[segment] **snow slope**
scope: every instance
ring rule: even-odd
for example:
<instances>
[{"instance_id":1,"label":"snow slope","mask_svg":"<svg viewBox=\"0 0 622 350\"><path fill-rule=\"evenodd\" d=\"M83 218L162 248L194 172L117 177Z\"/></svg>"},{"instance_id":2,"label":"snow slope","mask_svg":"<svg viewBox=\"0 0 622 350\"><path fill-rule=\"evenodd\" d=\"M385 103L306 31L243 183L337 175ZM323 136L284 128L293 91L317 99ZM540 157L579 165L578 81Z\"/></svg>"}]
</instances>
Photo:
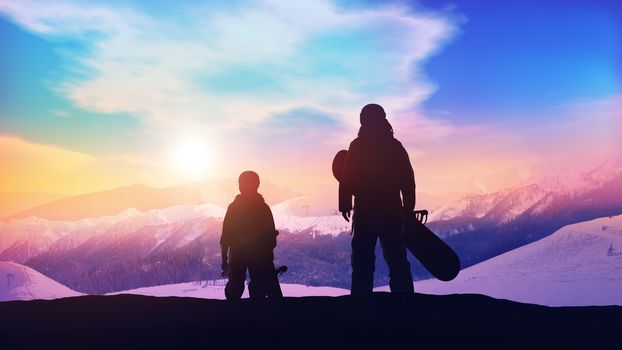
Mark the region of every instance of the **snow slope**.
<instances>
[{"instance_id":1,"label":"snow slope","mask_svg":"<svg viewBox=\"0 0 622 350\"><path fill-rule=\"evenodd\" d=\"M446 282L431 279L414 283L416 291L428 294L478 293L494 297L522 302L554 306L622 305L622 215L579 223L567 226L545 238L488 260L463 270L454 281ZM377 290L389 290L386 286Z\"/></svg>"},{"instance_id":2,"label":"snow slope","mask_svg":"<svg viewBox=\"0 0 622 350\"><path fill-rule=\"evenodd\" d=\"M53 299L83 295L53 280L26 266L10 262L0 262L0 301L22 300L45 299Z\"/></svg>"},{"instance_id":3,"label":"snow slope","mask_svg":"<svg viewBox=\"0 0 622 350\"><path fill-rule=\"evenodd\" d=\"M128 294L132 294L162 297L172 296L183 297L191 297L209 299L225 299L224 288L224 282L217 285L210 284L204 281L192 282L140 288L112 293L107 295ZM338 296L350 294L349 290L331 287L314 287L297 284L281 284L281 288L283 292L284 296L294 297L313 296ZM248 288L245 288L242 298L248 298Z\"/></svg>"}]
</instances>

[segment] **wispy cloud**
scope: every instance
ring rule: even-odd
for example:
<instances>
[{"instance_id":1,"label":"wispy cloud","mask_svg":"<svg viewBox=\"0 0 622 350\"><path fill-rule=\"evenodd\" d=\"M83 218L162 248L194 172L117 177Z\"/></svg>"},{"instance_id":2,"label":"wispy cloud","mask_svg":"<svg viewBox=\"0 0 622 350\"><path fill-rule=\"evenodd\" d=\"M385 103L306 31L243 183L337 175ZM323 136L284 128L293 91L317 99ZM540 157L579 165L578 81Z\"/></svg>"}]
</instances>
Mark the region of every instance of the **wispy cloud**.
<instances>
[{"instance_id":1,"label":"wispy cloud","mask_svg":"<svg viewBox=\"0 0 622 350\"><path fill-rule=\"evenodd\" d=\"M448 13L418 12L405 7L387 6L364 10L343 9L331 2L322 0L278 1L265 0L239 3L226 7L204 4L191 9L182 5L171 13L144 12L138 4L122 6L95 2L0 1L0 10L29 31L45 37L68 36L81 39L86 47L78 61L87 74L64 82L60 90L79 107L101 112L129 112L142 119L149 127L168 131L184 128L209 132L235 130L266 120L273 115L308 107L320 109L354 128L359 110L366 103L376 101L386 106L390 114L430 131L429 135L445 135L451 128L450 124L415 113L418 105L434 91L434 85L422 74L421 65L456 34L456 20Z\"/></svg>"}]
</instances>

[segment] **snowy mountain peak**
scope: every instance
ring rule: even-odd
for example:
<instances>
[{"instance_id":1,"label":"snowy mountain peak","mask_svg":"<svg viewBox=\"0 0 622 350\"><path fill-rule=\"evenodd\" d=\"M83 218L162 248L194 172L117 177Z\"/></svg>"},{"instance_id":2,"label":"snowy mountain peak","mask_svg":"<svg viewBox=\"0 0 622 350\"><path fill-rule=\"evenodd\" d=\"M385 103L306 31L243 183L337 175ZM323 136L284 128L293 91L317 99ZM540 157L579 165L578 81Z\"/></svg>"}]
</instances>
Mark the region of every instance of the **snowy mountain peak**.
<instances>
[{"instance_id":1,"label":"snowy mountain peak","mask_svg":"<svg viewBox=\"0 0 622 350\"><path fill-rule=\"evenodd\" d=\"M322 234L326 234L337 235L344 232L349 232L351 229L351 224L345 221L341 215L303 216L293 215L292 206L297 207L299 204L296 198L270 207L274 216L277 229L284 229L294 233L309 230Z\"/></svg>"},{"instance_id":2,"label":"snowy mountain peak","mask_svg":"<svg viewBox=\"0 0 622 350\"><path fill-rule=\"evenodd\" d=\"M53 280L26 266L10 262L0 262L0 301L21 300L48 299L53 299L83 295Z\"/></svg>"},{"instance_id":3,"label":"snowy mountain peak","mask_svg":"<svg viewBox=\"0 0 622 350\"><path fill-rule=\"evenodd\" d=\"M533 213L543 212L547 207L556 206L561 207L567 204L560 202L565 198L574 197L580 200L584 197L590 197L595 200L594 195L596 191L606 192L619 191L622 183L622 161L617 158L610 158L585 171L562 169L552 172L531 183L504 189L492 193L478 194L471 194L449 202L433 212L430 216L429 221L449 220L460 217L477 218L486 218L498 223L505 223L531 209Z\"/></svg>"}]
</instances>

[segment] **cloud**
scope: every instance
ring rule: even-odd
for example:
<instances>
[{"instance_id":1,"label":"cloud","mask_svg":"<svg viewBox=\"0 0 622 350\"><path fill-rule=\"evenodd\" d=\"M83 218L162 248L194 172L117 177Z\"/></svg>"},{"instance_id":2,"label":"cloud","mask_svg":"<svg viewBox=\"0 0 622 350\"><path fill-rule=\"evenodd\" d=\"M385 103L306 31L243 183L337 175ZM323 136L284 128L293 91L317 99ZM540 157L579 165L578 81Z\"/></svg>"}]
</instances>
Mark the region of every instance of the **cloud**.
<instances>
[{"instance_id":1,"label":"cloud","mask_svg":"<svg viewBox=\"0 0 622 350\"><path fill-rule=\"evenodd\" d=\"M68 79L58 89L79 107L100 112L126 112L141 118L149 128L169 132L180 129L202 130L207 133L231 132L263 123L274 115L289 115L309 106L325 112L353 129L358 121L357 115L363 105L373 101L383 104L399 125L411 123L434 137L442 137L451 131L451 123L429 118L417 112L417 106L434 91L434 85L423 75L421 65L457 33L457 22L451 13L424 12L394 5L363 9L346 9L324 0L278 1L235 2L229 7L201 4L191 9L181 5L168 14L144 10L138 4L127 5L87 2L0 1L0 10L28 30L44 37L72 37L82 41L86 48L78 59L80 69L89 73Z\"/></svg>"},{"instance_id":2,"label":"cloud","mask_svg":"<svg viewBox=\"0 0 622 350\"><path fill-rule=\"evenodd\" d=\"M300 157L312 158L324 152L334 153L336 145L344 146L343 137L351 139L352 135L347 134L344 123L330 114L314 108L306 107L275 114L257 125L252 126L252 130L244 129L240 130L239 134L245 142L254 145L266 145L260 149L261 153L265 151L269 154L282 156L289 155L289 159L293 160Z\"/></svg>"},{"instance_id":3,"label":"cloud","mask_svg":"<svg viewBox=\"0 0 622 350\"><path fill-rule=\"evenodd\" d=\"M287 184L300 183L304 179L308 180L312 178L319 179L314 181L326 181L329 174L327 170L336 150L346 147L352 135L347 132L346 126L341 120L326 112L312 107L301 107L281 113L276 113L261 122L240 129L231 136L230 140L236 150L224 153L236 156L236 161L232 162L231 173L237 173L245 169L254 169L274 181Z\"/></svg>"}]
</instances>

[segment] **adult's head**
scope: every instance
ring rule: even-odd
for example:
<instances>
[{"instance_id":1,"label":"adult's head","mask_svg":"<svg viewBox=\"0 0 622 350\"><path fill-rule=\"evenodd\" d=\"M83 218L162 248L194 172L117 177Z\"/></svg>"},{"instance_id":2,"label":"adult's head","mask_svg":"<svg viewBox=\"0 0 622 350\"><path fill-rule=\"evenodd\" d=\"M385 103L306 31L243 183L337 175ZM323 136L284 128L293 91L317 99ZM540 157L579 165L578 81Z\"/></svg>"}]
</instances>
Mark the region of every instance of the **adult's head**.
<instances>
[{"instance_id":1,"label":"adult's head","mask_svg":"<svg viewBox=\"0 0 622 350\"><path fill-rule=\"evenodd\" d=\"M257 173L253 171L245 171L240 174L238 181L240 193L244 194L248 194L257 193L258 188L260 183L259 177Z\"/></svg>"},{"instance_id":2,"label":"adult's head","mask_svg":"<svg viewBox=\"0 0 622 350\"><path fill-rule=\"evenodd\" d=\"M365 125L379 122L383 119L386 119L386 114L384 110L380 105L376 104L366 104L362 109L360 113L360 122L362 126Z\"/></svg>"},{"instance_id":3,"label":"adult's head","mask_svg":"<svg viewBox=\"0 0 622 350\"><path fill-rule=\"evenodd\" d=\"M386 114L383 108L377 104L367 104L361 109L360 117L361 127L359 131L359 137L377 139L383 139L394 136L392 127L386 118Z\"/></svg>"}]
</instances>

